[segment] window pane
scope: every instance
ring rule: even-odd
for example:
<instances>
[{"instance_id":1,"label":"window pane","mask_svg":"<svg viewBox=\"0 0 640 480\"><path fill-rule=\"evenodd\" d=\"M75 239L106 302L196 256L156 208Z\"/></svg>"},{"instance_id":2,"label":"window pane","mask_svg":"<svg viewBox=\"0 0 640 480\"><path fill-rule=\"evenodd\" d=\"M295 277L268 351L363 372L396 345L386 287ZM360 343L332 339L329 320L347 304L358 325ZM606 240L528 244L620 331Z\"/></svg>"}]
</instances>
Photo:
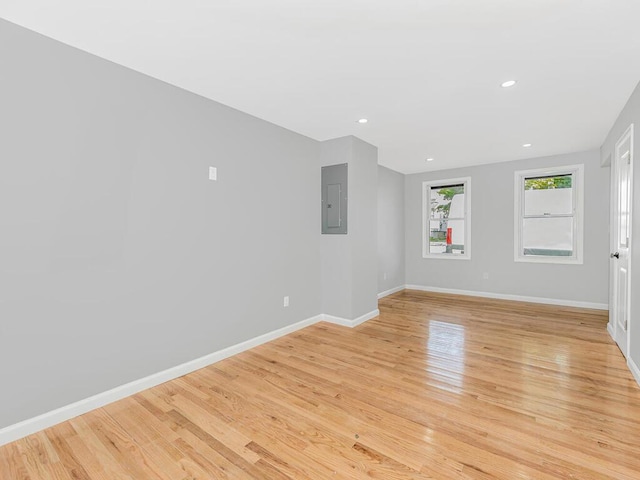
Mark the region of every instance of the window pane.
<instances>
[{"instance_id":1,"label":"window pane","mask_svg":"<svg viewBox=\"0 0 640 480\"><path fill-rule=\"evenodd\" d=\"M424 193L426 198L423 207L427 223L426 230L423 234L423 256L435 255L441 257L458 256L462 258L469 258L470 246L464 244L470 240L467 238L469 229L465 229L467 218L467 202L469 198L469 178L442 180L437 183L423 182Z\"/></svg>"},{"instance_id":2,"label":"window pane","mask_svg":"<svg viewBox=\"0 0 640 480\"><path fill-rule=\"evenodd\" d=\"M430 220L429 243L429 253L448 254L464 254L464 245L465 233L464 228L465 222L463 219L455 220L445 220Z\"/></svg>"},{"instance_id":3,"label":"window pane","mask_svg":"<svg viewBox=\"0 0 640 480\"><path fill-rule=\"evenodd\" d=\"M573 217L562 217L560 218L531 218L523 220L523 241L524 255L563 256L573 256Z\"/></svg>"},{"instance_id":4,"label":"window pane","mask_svg":"<svg viewBox=\"0 0 640 480\"><path fill-rule=\"evenodd\" d=\"M629 169L630 165L625 161L620 165L619 178L618 182L619 186L619 203L618 208L619 222L619 247L629 247L628 242L630 234L630 201L631 181Z\"/></svg>"},{"instance_id":5,"label":"window pane","mask_svg":"<svg viewBox=\"0 0 640 480\"><path fill-rule=\"evenodd\" d=\"M572 187L573 179L571 174L565 175L525 178L524 207L525 216L529 216L563 214L573 214L573 189Z\"/></svg>"},{"instance_id":6,"label":"window pane","mask_svg":"<svg viewBox=\"0 0 640 480\"><path fill-rule=\"evenodd\" d=\"M430 212L429 253L450 254L464 254L464 213L465 203L464 184L434 186L430 188Z\"/></svg>"},{"instance_id":7,"label":"window pane","mask_svg":"<svg viewBox=\"0 0 640 480\"><path fill-rule=\"evenodd\" d=\"M464 184L458 184L456 185L447 185L430 187L430 218L435 219L439 219L451 217L464 218Z\"/></svg>"}]
</instances>

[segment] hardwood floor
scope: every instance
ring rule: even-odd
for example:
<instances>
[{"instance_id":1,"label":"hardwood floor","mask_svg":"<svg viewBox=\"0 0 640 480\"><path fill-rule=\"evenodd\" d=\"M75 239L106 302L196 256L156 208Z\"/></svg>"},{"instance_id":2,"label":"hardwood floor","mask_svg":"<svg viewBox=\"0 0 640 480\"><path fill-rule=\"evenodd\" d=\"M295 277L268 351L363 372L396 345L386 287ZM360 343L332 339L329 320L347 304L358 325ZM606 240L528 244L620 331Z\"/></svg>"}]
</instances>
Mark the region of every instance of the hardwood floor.
<instances>
[{"instance_id":1,"label":"hardwood floor","mask_svg":"<svg viewBox=\"0 0 640 480\"><path fill-rule=\"evenodd\" d=\"M321 323L0 448L0 480L74 479L186 480L222 478L239 479L537 479L640 479L640 390L627 368L623 357L606 332L606 312L407 291L380 300L380 316L353 329Z\"/></svg>"}]
</instances>

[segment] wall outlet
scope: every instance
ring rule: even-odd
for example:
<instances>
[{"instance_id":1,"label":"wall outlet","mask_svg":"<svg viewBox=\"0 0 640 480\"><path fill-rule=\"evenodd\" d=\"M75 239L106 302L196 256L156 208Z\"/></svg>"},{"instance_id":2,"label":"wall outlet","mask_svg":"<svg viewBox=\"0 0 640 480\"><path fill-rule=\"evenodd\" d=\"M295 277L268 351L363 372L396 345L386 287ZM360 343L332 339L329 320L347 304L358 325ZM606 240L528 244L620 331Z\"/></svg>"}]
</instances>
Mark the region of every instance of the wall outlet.
<instances>
[{"instance_id":1,"label":"wall outlet","mask_svg":"<svg viewBox=\"0 0 640 480\"><path fill-rule=\"evenodd\" d=\"M209 179L213 181L217 181L217 168L215 167L210 166L209 169Z\"/></svg>"},{"instance_id":2,"label":"wall outlet","mask_svg":"<svg viewBox=\"0 0 640 480\"><path fill-rule=\"evenodd\" d=\"M283 301L283 305L284 307L288 307L289 305L289 296L284 296Z\"/></svg>"},{"instance_id":3,"label":"wall outlet","mask_svg":"<svg viewBox=\"0 0 640 480\"><path fill-rule=\"evenodd\" d=\"M482 277L484 280L488 280L489 278L489 274L488 272L484 272L482 276Z\"/></svg>"}]
</instances>

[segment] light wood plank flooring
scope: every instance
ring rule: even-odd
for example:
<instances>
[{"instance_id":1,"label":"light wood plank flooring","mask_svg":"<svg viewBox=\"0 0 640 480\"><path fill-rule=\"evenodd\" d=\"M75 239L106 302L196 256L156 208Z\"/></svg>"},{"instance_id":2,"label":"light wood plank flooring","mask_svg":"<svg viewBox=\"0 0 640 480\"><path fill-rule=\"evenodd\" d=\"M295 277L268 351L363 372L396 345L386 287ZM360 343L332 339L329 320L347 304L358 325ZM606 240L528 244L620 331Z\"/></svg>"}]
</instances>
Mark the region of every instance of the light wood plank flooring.
<instances>
[{"instance_id":1,"label":"light wood plank flooring","mask_svg":"<svg viewBox=\"0 0 640 480\"><path fill-rule=\"evenodd\" d=\"M321 323L0 448L0 479L5 480L104 480L283 479L564 479L640 479L640 391L607 333L605 312L406 291L388 297L380 301L381 316L353 329Z\"/></svg>"}]
</instances>

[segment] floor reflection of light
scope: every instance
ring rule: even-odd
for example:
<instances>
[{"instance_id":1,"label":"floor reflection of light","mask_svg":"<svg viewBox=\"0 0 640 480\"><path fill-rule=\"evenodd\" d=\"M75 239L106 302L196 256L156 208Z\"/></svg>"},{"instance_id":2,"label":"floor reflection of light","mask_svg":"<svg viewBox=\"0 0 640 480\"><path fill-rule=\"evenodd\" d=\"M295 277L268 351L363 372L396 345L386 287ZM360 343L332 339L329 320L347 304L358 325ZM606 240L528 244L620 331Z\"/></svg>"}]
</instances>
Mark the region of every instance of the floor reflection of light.
<instances>
[{"instance_id":1,"label":"floor reflection of light","mask_svg":"<svg viewBox=\"0 0 640 480\"><path fill-rule=\"evenodd\" d=\"M563 372L569 372L570 370L569 366L570 364L569 360L569 356L567 352L562 352L564 353L556 353L555 356L555 362L559 370Z\"/></svg>"},{"instance_id":2,"label":"floor reflection of light","mask_svg":"<svg viewBox=\"0 0 640 480\"><path fill-rule=\"evenodd\" d=\"M427 343L427 349L428 361L427 370L435 375L446 384L441 387L450 391L461 394L461 390L464 385L465 335L465 328L459 325L440 321L433 320L429 322L429 335Z\"/></svg>"},{"instance_id":3,"label":"floor reflection of light","mask_svg":"<svg viewBox=\"0 0 640 480\"><path fill-rule=\"evenodd\" d=\"M541 389L550 389L553 393L552 398L547 400L557 406L561 405L566 401L570 401L571 393L566 387L566 375L572 375L571 348L565 345L555 345L547 343L533 342L524 342L519 345L520 353L519 363L520 367L518 387L523 393L521 400L523 408L530 410L539 408ZM517 388L514 383L513 388Z\"/></svg>"}]
</instances>

